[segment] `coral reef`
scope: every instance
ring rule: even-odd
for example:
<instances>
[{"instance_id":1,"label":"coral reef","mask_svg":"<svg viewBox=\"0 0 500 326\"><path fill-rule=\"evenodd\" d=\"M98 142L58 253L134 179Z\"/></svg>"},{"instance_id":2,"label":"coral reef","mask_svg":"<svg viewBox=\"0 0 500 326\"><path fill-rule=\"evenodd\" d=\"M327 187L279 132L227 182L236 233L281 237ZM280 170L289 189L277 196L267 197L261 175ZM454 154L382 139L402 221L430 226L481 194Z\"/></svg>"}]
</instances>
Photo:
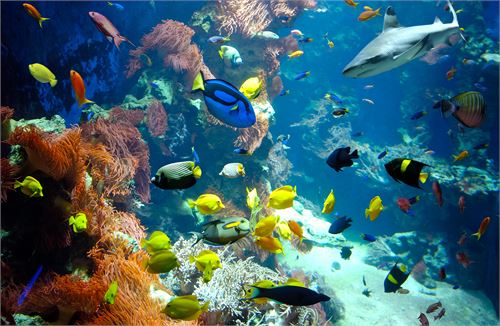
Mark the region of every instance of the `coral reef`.
<instances>
[{"instance_id":1,"label":"coral reef","mask_svg":"<svg viewBox=\"0 0 500 326\"><path fill-rule=\"evenodd\" d=\"M161 102L155 99L149 106L146 112L146 121L148 129L152 137L159 137L164 135L167 130L168 126L168 119L166 111Z\"/></svg>"}]
</instances>

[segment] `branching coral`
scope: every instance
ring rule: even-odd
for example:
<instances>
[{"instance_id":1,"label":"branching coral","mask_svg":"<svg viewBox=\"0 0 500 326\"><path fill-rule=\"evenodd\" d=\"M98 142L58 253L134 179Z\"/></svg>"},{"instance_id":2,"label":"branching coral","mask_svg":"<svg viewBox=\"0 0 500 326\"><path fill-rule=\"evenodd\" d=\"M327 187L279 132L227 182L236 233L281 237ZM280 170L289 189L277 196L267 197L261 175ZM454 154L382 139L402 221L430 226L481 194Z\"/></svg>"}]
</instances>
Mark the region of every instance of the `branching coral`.
<instances>
[{"instance_id":1,"label":"branching coral","mask_svg":"<svg viewBox=\"0 0 500 326\"><path fill-rule=\"evenodd\" d=\"M191 39L195 32L189 27L180 22L172 20L163 20L161 24L156 25L151 32L143 36L141 40L141 46L135 49L130 51L131 58L128 65L127 77L133 76L137 71L143 67L141 56L147 53L155 52L163 62L164 67L172 68L175 72L185 75L187 83L191 82L202 66L202 57L198 48L195 44L191 44Z\"/></svg>"},{"instance_id":2,"label":"branching coral","mask_svg":"<svg viewBox=\"0 0 500 326\"><path fill-rule=\"evenodd\" d=\"M0 166L1 172L1 181L0 179L1 187L1 201L4 202L7 200L7 192L13 189L14 183L14 177L18 171L18 167L11 165L8 159L4 158L1 158Z\"/></svg>"},{"instance_id":3,"label":"branching coral","mask_svg":"<svg viewBox=\"0 0 500 326\"><path fill-rule=\"evenodd\" d=\"M286 156L286 152L283 148L283 145L280 143L276 143L269 151L268 156L266 160L266 164L268 168L268 173L270 174L270 178L275 185L284 185L286 181L289 177L291 173L293 166Z\"/></svg>"},{"instance_id":4,"label":"branching coral","mask_svg":"<svg viewBox=\"0 0 500 326\"><path fill-rule=\"evenodd\" d=\"M257 113L257 120L255 124L249 128L245 128L239 129L239 135L234 142L235 146L247 149L251 154L261 145L262 141L267 134L269 127L269 123L267 117L261 113Z\"/></svg>"},{"instance_id":5,"label":"branching coral","mask_svg":"<svg viewBox=\"0 0 500 326\"><path fill-rule=\"evenodd\" d=\"M168 120L167 113L163 106L161 102L155 99L149 106L146 113L146 122L151 136L155 137L159 137L164 135L167 130L168 124L167 126Z\"/></svg>"},{"instance_id":6,"label":"branching coral","mask_svg":"<svg viewBox=\"0 0 500 326\"><path fill-rule=\"evenodd\" d=\"M144 117L144 111L142 110L136 109L126 110L119 107L113 107L109 113L109 120L113 122L119 122L126 121L135 126L137 126L143 121Z\"/></svg>"}]
</instances>

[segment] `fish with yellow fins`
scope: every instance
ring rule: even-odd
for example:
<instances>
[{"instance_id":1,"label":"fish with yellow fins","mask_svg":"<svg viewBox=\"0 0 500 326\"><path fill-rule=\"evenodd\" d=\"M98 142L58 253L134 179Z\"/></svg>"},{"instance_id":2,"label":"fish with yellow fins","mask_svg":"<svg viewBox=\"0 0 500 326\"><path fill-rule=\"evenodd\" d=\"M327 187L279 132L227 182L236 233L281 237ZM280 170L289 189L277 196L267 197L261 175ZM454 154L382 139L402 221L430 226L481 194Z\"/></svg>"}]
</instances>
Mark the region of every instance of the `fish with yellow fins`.
<instances>
[{"instance_id":1,"label":"fish with yellow fins","mask_svg":"<svg viewBox=\"0 0 500 326\"><path fill-rule=\"evenodd\" d=\"M389 162L384 165L387 172L394 180L398 182L402 182L410 186L421 189L419 182L424 183L428 180L428 173L421 172L423 168L430 165L407 158L396 158Z\"/></svg>"},{"instance_id":2,"label":"fish with yellow fins","mask_svg":"<svg viewBox=\"0 0 500 326\"><path fill-rule=\"evenodd\" d=\"M278 223L280 219L279 216L268 216L257 222L256 226L255 224L255 231L251 234L258 237L262 237L271 236Z\"/></svg>"},{"instance_id":3,"label":"fish with yellow fins","mask_svg":"<svg viewBox=\"0 0 500 326\"><path fill-rule=\"evenodd\" d=\"M51 87L55 87L57 83L57 80L55 76L50 70L50 69L43 65L38 63L33 63L28 66L31 75L38 81L42 83L49 83Z\"/></svg>"},{"instance_id":4,"label":"fish with yellow fins","mask_svg":"<svg viewBox=\"0 0 500 326\"><path fill-rule=\"evenodd\" d=\"M147 270L150 273L156 274L163 273L167 273L173 269L180 266L180 264L175 254L168 250L161 250L156 252L149 258L145 259L142 263L143 268Z\"/></svg>"},{"instance_id":5,"label":"fish with yellow fins","mask_svg":"<svg viewBox=\"0 0 500 326\"><path fill-rule=\"evenodd\" d=\"M334 194L333 189L332 189L327 197L324 202L322 213L325 214L329 214L333 211L335 204L336 200Z\"/></svg>"},{"instance_id":6,"label":"fish with yellow fins","mask_svg":"<svg viewBox=\"0 0 500 326\"><path fill-rule=\"evenodd\" d=\"M198 319L201 313L207 311L209 303L208 301L201 305L200 304L197 297L194 295L187 295L183 296L178 296L172 299L166 306L162 311L164 313L168 316L173 319L189 321Z\"/></svg>"},{"instance_id":7,"label":"fish with yellow fins","mask_svg":"<svg viewBox=\"0 0 500 326\"><path fill-rule=\"evenodd\" d=\"M74 216L70 216L69 221L69 226L72 226L74 232L76 233L80 233L86 230L87 228L87 218L85 213L81 212L79 212Z\"/></svg>"},{"instance_id":8,"label":"fish with yellow fins","mask_svg":"<svg viewBox=\"0 0 500 326\"><path fill-rule=\"evenodd\" d=\"M151 183L162 189L186 189L195 185L198 179L200 179L202 175L202 169L193 161L183 161L168 164L158 169L155 176L151 179Z\"/></svg>"},{"instance_id":9,"label":"fish with yellow fins","mask_svg":"<svg viewBox=\"0 0 500 326\"><path fill-rule=\"evenodd\" d=\"M260 199L257 193L256 187L251 190L248 189L250 188L246 188L247 195L246 202L248 208L253 211L255 209L260 205Z\"/></svg>"},{"instance_id":10,"label":"fish with yellow fins","mask_svg":"<svg viewBox=\"0 0 500 326\"><path fill-rule=\"evenodd\" d=\"M244 81L239 90L244 95L250 100L252 100L256 98L260 95L262 89L263 81L258 77L252 77Z\"/></svg>"},{"instance_id":11,"label":"fish with yellow fins","mask_svg":"<svg viewBox=\"0 0 500 326\"><path fill-rule=\"evenodd\" d=\"M267 236L265 237L258 237L255 239L255 243L261 248L272 253L279 254L281 253L284 254L283 247L279 239L276 238L271 236Z\"/></svg>"},{"instance_id":12,"label":"fish with yellow fins","mask_svg":"<svg viewBox=\"0 0 500 326\"><path fill-rule=\"evenodd\" d=\"M269 197L269 201L268 202L267 207L271 207L277 209L285 209L293 206L293 201L297 194L296 190L296 186L294 187L289 185L284 186L272 191Z\"/></svg>"},{"instance_id":13,"label":"fish with yellow fins","mask_svg":"<svg viewBox=\"0 0 500 326\"><path fill-rule=\"evenodd\" d=\"M77 71L71 69L70 74L70 78L71 82L77 102L79 107L83 106L84 104L93 103L95 103L94 102L86 98L86 89L85 84L82 77L81 76Z\"/></svg>"},{"instance_id":14,"label":"fish with yellow fins","mask_svg":"<svg viewBox=\"0 0 500 326\"><path fill-rule=\"evenodd\" d=\"M40 28L43 28L42 23L45 21L49 20L51 18L48 18L42 17L40 13L37 8L32 5L27 3L23 3L22 5L30 16L37 20L38 24L39 24Z\"/></svg>"},{"instance_id":15,"label":"fish with yellow fins","mask_svg":"<svg viewBox=\"0 0 500 326\"><path fill-rule=\"evenodd\" d=\"M118 284L116 280L109 285L109 286L104 296L104 302L108 304L114 304L118 291Z\"/></svg>"},{"instance_id":16,"label":"fish with yellow fins","mask_svg":"<svg viewBox=\"0 0 500 326\"><path fill-rule=\"evenodd\" d=\"M381 198L378 196L376 196L371 199L369 206L365 211L365 218L366 218L370 217L370 221L372 221L376 220L381 212L384 208Z\"/></svg>"},{"instance_id":17,"label":"fish with yellow fins","mask_svg":"<svg viewBox=\"0 0 500 326\"><path fill-rule=\"evenodd\" d=\"M253 291L256 289L253 287L268 288L272 288L277 286L277 284L272 281L268 280L260 280L251 285L247 288L245 288L245 294L244 299L250 299L253 295ZM253 299L252 299L254 303L259 304L267 304L269 299L265 298L255 298Z\"/></svg>"},{"instance_id":18,"label":"fish with yellow fins","mask_svg":"<svg viewBox=\"0 0 500 326\"><path fill-rule=\"evenodd\" d=\"M223 168L219 174L219 175L223 176L227 178L235 178L242 177L246 176L245 169L242 163L227 163Z\"/></svg>"},{"instance_id":19,"label":"fish with yellow fins","mask_svg":"<svg viewBox=\"0 0 500 326\"><path fill-rule=\"evenodd\" d=\"M17 179L14 184L14 189L20 188L22 193L30 197L43 197L42 186L38 180L31 176L26 176L24 180L20 183Z\"/></svg>"},{"instance_id":20,"label":"fish with yellow fins","mask_svg":"<svg viewBox=\"0 0 500 326\"><path fill-rule=\"evenodd\" d=\"M276 228L280 237L287 240L291 240L292 236L293 233L288 224L288 222L282 221L281 221L277 224Z\"/></svg>"},{"instance_id":21,"label":"fish with yellow fins","mask_svg":"<svg viewBox=\"0 0 500 326\"><path fill-rule=\"evenodd\" d=\"M195 263L196 267L199 271L203 273L203 281L206 283L210 281L213 275L213 271L219 268L222 268L222 265L219 256L214 252L210 250L202 250L197 256L191 255L189 258L190 264Z\"/></svg>"},{"instance_id":22,"label":"fish with yellow fins","mask_svg":"<svg viewBox=\"0 0 500 326\"><path fill-rule=\"evenodd\" d=\"M403 264L399 264L397 261L396 263L389 272L384 282L384 292L389 293L398 291L401 287L402 284L406 281L410 274L407 270L407 267Z\"/></svg>"},{"instance_id":23,"label":"fish with yellow fins","mask_svg":"<svg viewBox=\"0 0 500 326\"><path fill-rule=\"evenodd\" d=\"M301 226L297 222L293 220L289 220L288 223L288 225L293 234L299 238L299 243L302 243L303 238L303 230Z\"/></svg>"},{"instance_id":24,"label":"fish with yellow fins","mask_svg":"<svg viewBox=\"0 0 500 326\"><path fill-rule=\"evenodd\" d=\"M171 243L170 239L164 232L160 231L154 231L151 235L149 239L142 239L140 243L141 248L144 248L149 254L153 254L159 251L163 250L167 250L171 248Z\"/></svg>"},{"instance_id":25,"label":"fish with yellow fins","mask_svg":"<svg viewBox=\"0 0 500 326\"><path fill-rule=\"evenodd\" d=\"M299 57L303 55L304 53L304 52L300 50L295 50L297 51L294 51L289 54L288 53L288 58L290 59Z\"/></svg>"},{"instance_id":26,"label":"fish with yellow fins","mask_svg":"<svg viewBox=\"0 0 500 326\"><path fill-rule=\"evenodd\" d=\"M379 8L375 10L368 6L364 6L364 10L358 17L358 21L366 21L371 19L377 16L382 16L380 13L380 9L382 8Z\"/></svg>"},{"instance_id":27,"label":"fish with yellow fins","mask_svg":"<svg viewBox=\"0 0 500 326\"><path fill-rule=\"evenodd\" d=\"M463 151L456 155L453 155L454 161L455 162L463 160L469 156L469 152L467 150L463 150Z\"/></svg>"},{"instance_id":28,"label":"fish with yellow fins","mask_svg":"<svg viewBox=\"0 0 500 326\"><path fill-rule=\"evenodd\" d=\"M220 199L217 195L213 194L204 194L199 196L197 200L188 199L187 202L191 209L196 207L201 214L206 215L213 214L219 211L225 207Z\"/></svg>"}]
</instances>

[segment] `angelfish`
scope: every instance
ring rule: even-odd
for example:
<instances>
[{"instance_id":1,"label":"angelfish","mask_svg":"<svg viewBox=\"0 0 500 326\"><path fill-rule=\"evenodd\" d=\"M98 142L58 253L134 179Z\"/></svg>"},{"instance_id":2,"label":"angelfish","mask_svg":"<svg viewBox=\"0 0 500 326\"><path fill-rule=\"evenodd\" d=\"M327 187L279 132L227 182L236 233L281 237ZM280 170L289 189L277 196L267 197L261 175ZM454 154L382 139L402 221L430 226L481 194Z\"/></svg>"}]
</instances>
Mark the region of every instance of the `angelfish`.
<instances>
[{"instance_id":1,"label":"angelfish","mask_svg":"<svg viewBox=\"0 0 500 326\"><path fill-rule=\"evenodd\" d=\"M121 42L125 41L129 43L135 47L133 43L125 37L121 35L117 28L112 24L110 20L103 15L97 12L89 11L89 15L93 21L99 31L105 35L105 36L110 42L113 41L118 50Z\"/></svg>"}]
</instances>

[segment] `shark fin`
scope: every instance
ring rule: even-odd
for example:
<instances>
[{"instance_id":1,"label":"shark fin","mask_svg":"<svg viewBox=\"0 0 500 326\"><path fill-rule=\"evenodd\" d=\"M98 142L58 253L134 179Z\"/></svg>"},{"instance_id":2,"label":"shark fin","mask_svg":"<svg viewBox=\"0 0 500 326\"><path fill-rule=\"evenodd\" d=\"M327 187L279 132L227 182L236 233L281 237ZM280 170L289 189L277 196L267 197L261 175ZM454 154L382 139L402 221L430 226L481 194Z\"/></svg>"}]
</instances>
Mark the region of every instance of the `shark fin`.
<instances>
[{"instance_id":1,"label":"shark fin","mask_svg":"<svg viewBox=\"0 0 500 326\"><path fill-rule=\"evenodd\" d=\"M415 58L420 56L424 53L421 52L426 49L429 45L428 46L429 35L427 35L427 36L405 51L397 55L393 56L393 60L403 60L406 62L408 62Z\"/></svg>"},{"instance_id":2,"label":"shark fin","mask_svg":"<svg viewBox=\"0 0 500 326\"><path fill-rule=\"evenodd\" d=\"M400 27L400 25L395 12L393 8L390 6L389 6L386 11L384 18L384 22L383 31L390 30L388 29L396 28Z\"/></svg>"},{"instance_id":3,"label":"shark fin","mask_svg":"<svg viewBox=\"0 0 500 326\"><path fill-rule=\"evenodd\" d=\"M434 24L442 24L442 22L438 16L436 16L434 22Z\"/></svg>"}]
</instances>

